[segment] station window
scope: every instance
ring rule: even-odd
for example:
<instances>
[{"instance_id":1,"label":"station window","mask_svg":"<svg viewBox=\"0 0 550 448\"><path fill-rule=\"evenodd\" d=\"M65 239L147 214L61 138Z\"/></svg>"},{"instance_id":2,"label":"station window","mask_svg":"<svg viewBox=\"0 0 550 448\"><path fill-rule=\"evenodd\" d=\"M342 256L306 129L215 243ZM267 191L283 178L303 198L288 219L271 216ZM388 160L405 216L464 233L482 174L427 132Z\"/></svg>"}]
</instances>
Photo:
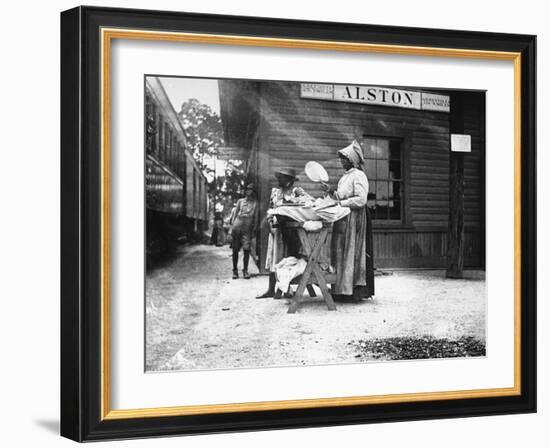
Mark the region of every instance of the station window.
<instances>
[{"instance_id":1,"label":"station window","mask_svg":"<svg viewBox=\"0 0 550 448\"><path fill-rule=\"evenodd\" d=\"M402 223L404 219L403 206L404 189L403 170L403 157L401 140L397 139L366 136L363 140L363 148L365 160L365 170L369 183L368 206L372 214L373 219L382 222Z\"/></svg>"}]
</instances>

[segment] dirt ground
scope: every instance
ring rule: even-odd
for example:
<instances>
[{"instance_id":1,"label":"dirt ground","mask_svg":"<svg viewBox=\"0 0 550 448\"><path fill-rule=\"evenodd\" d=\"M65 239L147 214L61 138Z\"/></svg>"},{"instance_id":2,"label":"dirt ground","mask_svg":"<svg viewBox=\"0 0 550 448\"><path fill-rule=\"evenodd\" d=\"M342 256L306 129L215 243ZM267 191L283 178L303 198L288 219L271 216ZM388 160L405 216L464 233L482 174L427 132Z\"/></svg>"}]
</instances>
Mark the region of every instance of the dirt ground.
<instances>
[{"instance_id":1,"label":"dirt ground","mask_svg":"<svg viewBox=\"0 0 550 448\"><path fill-rule=\"evenodd\" d=\"M477 271L467 272L466 279L456 280L446 279L443 271L397 271L376 278L376 297L360 303L337 303L337 311L328 311L323 300L317 297L302 304L296 314L287 314L288 300L254 299L267 288L267 276L253 275L258 272L251 261L252 279L231 280L231 253L228 247L197 245L182 248L175 259L149 272L146 279L146 369L151 371L304 365L365 362L369 357L359 357L354 341L378 338L427 336L452 339L471 336L485 343L486 287L484 272Z\"/></svg>"}]
</instances>

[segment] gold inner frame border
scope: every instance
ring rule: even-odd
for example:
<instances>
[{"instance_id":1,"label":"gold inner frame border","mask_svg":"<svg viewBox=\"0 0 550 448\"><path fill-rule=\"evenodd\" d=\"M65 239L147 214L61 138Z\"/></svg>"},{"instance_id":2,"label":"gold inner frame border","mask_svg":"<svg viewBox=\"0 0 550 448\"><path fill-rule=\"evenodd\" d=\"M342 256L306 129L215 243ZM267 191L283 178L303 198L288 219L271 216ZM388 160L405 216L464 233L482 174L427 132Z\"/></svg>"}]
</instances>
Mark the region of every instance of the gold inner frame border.
<instances>
[{"instance_id":1,"label":"gold inner frame border","mask_svg":"<svg viewBox=\"0 0 550 448\"><path fill-rule=\"evenodd\" d=\"M101 395L100 420L163 417L238 412L245 412L375 404L416 402L442 400L513 396L521 394L521 188L521 53L463 49L313 40L254 37L246 36L154 31L135 29L101 28L101 146L100 150L101 158L101 325L100 352L101 356ZM514 65L514 387L501 388L359 396L235 403L126 409L111 409L110 328L110 134L110 51L112 39L120 39L266 47L374 53L513 61Z\"/></svg>"}]
</instances>

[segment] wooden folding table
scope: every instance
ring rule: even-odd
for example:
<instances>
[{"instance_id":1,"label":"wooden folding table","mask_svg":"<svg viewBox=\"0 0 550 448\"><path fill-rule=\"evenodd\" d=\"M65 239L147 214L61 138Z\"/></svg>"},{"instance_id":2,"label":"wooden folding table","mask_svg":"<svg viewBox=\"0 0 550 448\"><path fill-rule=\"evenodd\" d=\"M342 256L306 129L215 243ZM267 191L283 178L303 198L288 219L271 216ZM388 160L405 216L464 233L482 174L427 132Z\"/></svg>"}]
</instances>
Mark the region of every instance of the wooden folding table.
<instances>
[{"instance_id":1,"label":"wooden folding table","mask_svg":"<svg viewBox=\"0 0 550 448\"><path fill-rule=\"evenodd\" d=\"M305 299L304 294L307 288L310 297L315 297L314 284L318 285L329 310L333 311L337 309L327 284L335 282L335 275L330 273L321 271L319 264L320 253L332 227L332 223L323 223L321 230L307 232L304 228L302 223L294 221L288 221L283 224L288 228L293 229L297 232L307 263L306 267L302 275L293 280L293 284L298 284L298 287L291 301L291 304L288 309L288 313L295 313L298 307ZM312 245L308 235L317 234L313 239ZM279 291L276 296L277 299L282 293Z\"/></svg>"}]
</instances>

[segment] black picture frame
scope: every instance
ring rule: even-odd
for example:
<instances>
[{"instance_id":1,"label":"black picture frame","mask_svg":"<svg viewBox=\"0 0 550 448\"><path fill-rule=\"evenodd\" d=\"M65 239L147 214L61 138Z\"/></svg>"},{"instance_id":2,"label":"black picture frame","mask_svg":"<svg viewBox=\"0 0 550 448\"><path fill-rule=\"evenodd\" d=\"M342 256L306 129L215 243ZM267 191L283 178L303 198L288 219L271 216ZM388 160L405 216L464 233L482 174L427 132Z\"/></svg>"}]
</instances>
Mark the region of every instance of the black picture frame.
<instances>
[{"instance_id":1,"label":"black picture frame","mask_svg":"<svg viewBox=\"0 0 550 448\"><path fill-rule=\"evenodd\" d=\"M78 7L61 13L61 349L61 435L79 441L290 428L536 412L536 57L536 36L527 35L321 22L92 7ZM521 325L520 394L513 396L438 400L398 403L337 406L155 417L102 419L101 332L101 231L101 109L100 30L104 27L178 32L397 45L421 47L512 52L521 54L521 269L520 321Z\"/></svg>"}]
</instances>

